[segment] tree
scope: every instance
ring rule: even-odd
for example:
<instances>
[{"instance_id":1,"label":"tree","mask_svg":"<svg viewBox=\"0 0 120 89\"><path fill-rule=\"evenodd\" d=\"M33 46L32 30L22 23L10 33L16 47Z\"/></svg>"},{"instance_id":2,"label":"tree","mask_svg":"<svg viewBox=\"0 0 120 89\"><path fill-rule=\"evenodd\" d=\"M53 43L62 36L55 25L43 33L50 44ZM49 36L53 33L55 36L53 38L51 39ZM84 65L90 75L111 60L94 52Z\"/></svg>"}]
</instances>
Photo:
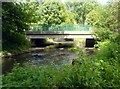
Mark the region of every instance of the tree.
<instances>
[{"instance_id":1,"label":"tree","mask_svg":"<svg viewBox=\"0 0 120 89\"><path fill-rule=\"evenodd\" d=\"M11 30L15 32L21 33L25 31L23 30L28 30L29 28L29 24L33 22L35 22L36 19L35 18L36 14L35 9L36 9L34 3L29 2L27 3L22 3L18 2L20 3L7 2L3 2L2 6L3 10L3 18L2 16L3 20L3 31L6 30L10 31ZM11 28L12 29L7 29L7 28ZM12 8L9 8L10 7Z\"/></svg>"},{"instance_id":2,"label":"tree","mask_svg":"<svg viewBox=\"0 0 120 89\"><path fill-rule=\"evenodd\" d=\"M103 55L98 55L103 57L105 57L101 59L103 59L111 61L111 58L113 62L115 60L119 61L120 55L119 56L120 50L119 52L120 46L120 35L119 30L120 32L119 22L119 18L118 20L119 15L118 14L120 10L118 7L119 7L120 2L111 2L103 6L100 5L99 7L94 10L91 11L87 16L88 23L93 25L96 29L95 31L96 33L97 38L98 38L102 41L98 43L98 46L100 50L99 53Z\"/></svg>"},{"instance_id":3,"label":"tree","mask_svg":"<svg viewBox=\"0 0 120 89\"><path fill-rule=\"evenodd\" d=\"M99 7L91 11L87 16L88 23L91 24L96 27L102 27L111 29L111 30L119 28L118 25L119 27L118 23L119 25L119 19L118 18L119 14L118 16L119 10L118 12L119 8L118 10L119 4L118 6L119 2L112 2L110 3L106 4L108 5L102 6L100 5Z\"/></svg>"},{"instance_id":4,"label":"tree","mask_svg":"<svg viewBox=\"0 0 120 89\"><path fill-rule=\"evenodd\" d=\"M86 15L91 11L98 5L96 1L92 0L90 1L85 1L87 2L83 1L79 1L69 2L70 1L66 2L66 4L67 6L72 13L74 13L75 18L76 22L76 23L81 24L85 24L86 19Z\"/></svg>"},{"instance_id":5,"label":"tree","mask_svg":"<svg viewBox=\"0 0 120 89\"><path fill-rule=\"evenodd\" d=\"M2 40L3 50L6 50L12 52L16 50L21 50L27 48L28 48L30 43L29 42L24 35L23 36L25 30L29 30L29 25L32 21L33 23L33 21L35 17L33 13L34 13L33 11L34 7L33 9L32 5L29 5L32 3L22 3L18 2L20 3L7 2L3 2L2 5L2 15L3 13L2 18L2 37L3 35Z\"/></svg>"},{"instance_id":6,"label":"tree","mask_svg":"<svg viewBox=\"0 0 120 89\"><path fill-rule=\"evenodd\" d=\"M66 10L66 6L61 2L53 2L47 1L49 2L42 2L41 6L40 7L40 13L39 11L40 15L40 16L39 20L40 18L39 24L42 24L44 30L48 30L51 26L55 25L66 24L74 23L74 21L72 13L70 13L70 12Z\"/></svg>"}]
</instances>

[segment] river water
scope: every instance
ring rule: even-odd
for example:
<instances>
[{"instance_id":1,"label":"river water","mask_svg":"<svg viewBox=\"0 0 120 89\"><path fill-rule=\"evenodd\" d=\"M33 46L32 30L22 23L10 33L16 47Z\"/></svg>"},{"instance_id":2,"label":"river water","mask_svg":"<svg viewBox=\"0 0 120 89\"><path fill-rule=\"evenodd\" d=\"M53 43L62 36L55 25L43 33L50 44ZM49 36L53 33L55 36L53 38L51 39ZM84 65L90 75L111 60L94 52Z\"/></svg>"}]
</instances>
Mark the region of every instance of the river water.
<instances>
[{"instance_id":1,"label":"river water","mask_svg":"<svg viewBox=\"0 0 120 89\"><path fill-rule=\"evenodd\" d=\"M77 51L75 52L70 51L69 49L59 48L55 49L55 48L53 49L37 49L32 51L28 53L26 53L12 57L13 58L3 58L2 61L2 72L3 74L11 71L11 70L16 63L18 63L22 66L24 67L26 64L32 66L40 66L45 65L47 66L52 65L56 67L59 67L63 65L68 65L72 63L72 60L78 57L78 53Z\"/></svg>"}]
</instances>

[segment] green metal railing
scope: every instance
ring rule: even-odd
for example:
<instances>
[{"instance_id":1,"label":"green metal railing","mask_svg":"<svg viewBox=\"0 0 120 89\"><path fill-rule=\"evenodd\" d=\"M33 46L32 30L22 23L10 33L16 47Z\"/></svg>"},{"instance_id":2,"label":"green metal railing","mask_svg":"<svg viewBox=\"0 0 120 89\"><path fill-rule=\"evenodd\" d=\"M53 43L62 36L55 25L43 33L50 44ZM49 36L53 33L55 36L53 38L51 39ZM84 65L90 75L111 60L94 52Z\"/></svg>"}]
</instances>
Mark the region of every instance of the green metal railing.
<instances>
[{"instance_id":1,"label":"green metal railing","mask_svg":"<svg viewBox=\"0 0 120 89\"><path fill-rule=\"evenodd\" d=\"M67 24L55 25L51 25L39 24L35 24L37 25L32 25L30 28L30 30L35 31L88 31L93 30L91 28L93 27L90 25L85 25L71 24Z\"/></svg>"}]
</instances>

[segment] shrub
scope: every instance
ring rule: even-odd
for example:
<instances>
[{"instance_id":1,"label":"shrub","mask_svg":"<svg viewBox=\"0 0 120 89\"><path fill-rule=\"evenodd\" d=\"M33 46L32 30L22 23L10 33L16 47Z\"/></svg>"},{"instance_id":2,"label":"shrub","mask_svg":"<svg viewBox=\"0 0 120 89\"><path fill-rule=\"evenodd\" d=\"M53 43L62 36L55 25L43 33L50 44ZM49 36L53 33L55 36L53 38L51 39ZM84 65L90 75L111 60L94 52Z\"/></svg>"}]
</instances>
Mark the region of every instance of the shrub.
<instances>
[{"instance_id":1,"label":"shrub","mask_svg":"<svg viewBox=\"0 0 120 89\"><path fill-rule=\"evenodd\" d=\"M11 33L6 35L6 37L8 40L3 40L3 50L5 50L9 52L16 53L16 52L21 51L30 47L30 43L27 38L23 35L19 33L13 32ZM8 39L8 38L9 38L10 39Z\"/></svg>"}]
</instances>

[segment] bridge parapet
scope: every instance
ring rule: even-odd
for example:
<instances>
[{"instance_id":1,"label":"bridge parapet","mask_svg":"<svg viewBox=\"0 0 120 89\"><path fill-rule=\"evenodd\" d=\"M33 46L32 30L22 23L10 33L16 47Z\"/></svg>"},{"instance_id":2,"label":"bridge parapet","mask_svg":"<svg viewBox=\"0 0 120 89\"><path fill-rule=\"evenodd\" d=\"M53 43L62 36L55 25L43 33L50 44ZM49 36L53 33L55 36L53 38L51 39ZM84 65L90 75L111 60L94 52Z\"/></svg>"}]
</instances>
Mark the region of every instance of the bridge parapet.
<instances>
[{"instance_id":1,"label":"bridge parapet","mask_svg":"<svg viewBox=\"0 0 120 89\"><path fill-rule=\"evenodd\" d=\"M47 31L88 31L93 30L91 28L93 27L90 25L76 24L62 24L58 25L46 24L33 24L35 25L31 25L30 30L33 31L44 31L42 30Z\"/></svg>"}]
</instances>

